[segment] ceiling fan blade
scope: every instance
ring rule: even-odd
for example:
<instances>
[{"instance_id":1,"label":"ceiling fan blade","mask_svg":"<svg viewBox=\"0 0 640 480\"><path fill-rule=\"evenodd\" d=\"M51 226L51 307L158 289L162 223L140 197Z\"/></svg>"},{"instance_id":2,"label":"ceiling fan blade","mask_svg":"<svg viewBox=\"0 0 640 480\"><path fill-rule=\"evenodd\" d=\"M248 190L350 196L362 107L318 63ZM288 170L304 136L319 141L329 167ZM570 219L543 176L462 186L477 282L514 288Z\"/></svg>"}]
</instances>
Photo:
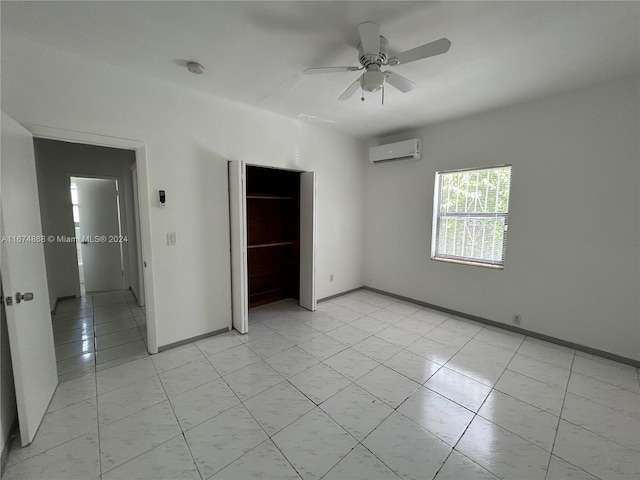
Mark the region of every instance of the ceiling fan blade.
<instances>
[{"instance_id":1,"label":"ceiling fan blade","mask_svg":"<svg viewBox=\"0 0 640 480\"><path fill-rule=\"evenodd\" d=\"M362 77L362 76L358 77L339 97L340 100L344 100L348 99L357 91L360 86L360 81Z\"/></svg>"},{"instance_id":2,"label":"ceiling fan blade","mask_svg":"<svg viewBox=\"0 0 640 480\"><path fill-rule=\"evenodd\" d=\"M366 54L379 55L380 51L380 38L379 25L372 22L365 22L358 25L358 29L363 52Z\"/></svg>"},{"instance_id":3,"label":"ceiling fan blade","mask_svg":"<svg viewBox=\"0 0 640 480\"><path fill-rule=\"evenodd\" d=\"M442 38L435 41L401 53L389 60L389 65L396 65L409 63L418 60L442 54L447 52L451 46L451 42L446 38Z\"/></svg>"},{"instance_id":4,"label":"ceiling fan blade","mask_svg":"<svg viewBox=\"0 0 640 480\"><path fill-rule=\"evenodd\" d=\"M410 80L394 72L384 72L386 76L386 81L391 85L402 92L406 93L412 90L416 87L416 84Z\"/></svg>"},{"instance_id":5,"label":"ceiling fan blade","mask_svg":"<svg viewBox=\"0 0 640 480\"><path fill-rule=\"evenodd\" d=\"M304 70L303 73L308 75L313 74L319 74L340 72L355 71L360 70L360 67L350 66L337 66L335 67L325 67L309 68Z\"/></svg>"}]
</instances>

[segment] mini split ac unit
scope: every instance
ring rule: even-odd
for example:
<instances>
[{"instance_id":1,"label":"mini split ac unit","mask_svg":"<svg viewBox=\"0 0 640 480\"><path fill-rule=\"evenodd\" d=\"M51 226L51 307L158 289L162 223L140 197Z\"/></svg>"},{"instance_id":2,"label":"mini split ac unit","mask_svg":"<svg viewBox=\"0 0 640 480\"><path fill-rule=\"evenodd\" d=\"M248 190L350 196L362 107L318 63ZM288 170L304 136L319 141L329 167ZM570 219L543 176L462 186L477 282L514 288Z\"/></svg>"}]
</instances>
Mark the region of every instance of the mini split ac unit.
<instances>
[{"instance_id":1,"label":"mini split ac unit","mask_svg":"<svg viewBox=\"0 0 640 480\"><path fill-rule=\"evenodd\" d=\"M419 139L412 139L390 144L373 147L370 149L369 158L373 164L377 164L381 163L406 160L421 159L422 151L422 141Z\"/></svg>"}]
</instances>

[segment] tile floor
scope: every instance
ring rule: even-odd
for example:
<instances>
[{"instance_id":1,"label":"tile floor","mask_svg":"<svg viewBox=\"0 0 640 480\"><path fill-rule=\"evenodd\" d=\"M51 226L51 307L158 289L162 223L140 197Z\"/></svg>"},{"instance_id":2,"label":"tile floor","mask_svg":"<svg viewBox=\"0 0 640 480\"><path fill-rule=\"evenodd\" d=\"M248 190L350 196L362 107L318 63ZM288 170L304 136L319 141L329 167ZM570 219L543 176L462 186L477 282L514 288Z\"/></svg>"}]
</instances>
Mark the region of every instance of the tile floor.
<instances>
[{"instance_id":1,"label":"tile floor","mask_svg":"<svg viewBox=\"0 0 640 480\"><path fill-rule=\"evenodd\" d=\"M136 359L147 356L146 339L146 321L144 309L138 307L132 292L126 290L85 295L78 299L59 301L52 319L58 374L61 382Z\"/></svg>"},{"instance_id":2,"label":"tile floor","mask_svg":"<svg viewBox=\"0 0 640 480\"><path fill-rule=\"evenodd\" d=\"M96 349L99 368L61 383L32 446L11 450L4 479L215 479L471 479L640 479L640 388L637 368L458 318L366 291L359 291L320 304L316 313L299 309L291 300L251 310L250 333L242 336L229 332L155 355L138 358L114 366L100 358L102 349ZM77 328L88 330L120 320L100 321L110 310L94 296L93 305L94 322Z\"/></svg>"}]
</instances>

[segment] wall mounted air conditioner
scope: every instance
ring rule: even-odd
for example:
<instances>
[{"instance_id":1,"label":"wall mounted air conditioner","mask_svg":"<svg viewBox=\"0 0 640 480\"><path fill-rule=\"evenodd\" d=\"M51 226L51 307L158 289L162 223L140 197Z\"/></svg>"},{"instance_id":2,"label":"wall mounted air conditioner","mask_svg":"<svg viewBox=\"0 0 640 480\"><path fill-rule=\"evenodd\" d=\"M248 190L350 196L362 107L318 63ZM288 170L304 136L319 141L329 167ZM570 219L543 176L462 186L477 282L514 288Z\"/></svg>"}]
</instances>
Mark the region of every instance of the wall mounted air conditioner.
<instances>
[{"instance_id":1,"label":"wall mounted air conditioner","mask_svg":"<svg viewBox=\"0 0 640 480\"><path fill-rule=\"evenodd\" d=\"M422 151L421 149L422 143L421 139L411 139L390 144L373 147L370 149L369 156L370 161L374 164L412 159L421 159Z\"/></svg>"}]
</instances>

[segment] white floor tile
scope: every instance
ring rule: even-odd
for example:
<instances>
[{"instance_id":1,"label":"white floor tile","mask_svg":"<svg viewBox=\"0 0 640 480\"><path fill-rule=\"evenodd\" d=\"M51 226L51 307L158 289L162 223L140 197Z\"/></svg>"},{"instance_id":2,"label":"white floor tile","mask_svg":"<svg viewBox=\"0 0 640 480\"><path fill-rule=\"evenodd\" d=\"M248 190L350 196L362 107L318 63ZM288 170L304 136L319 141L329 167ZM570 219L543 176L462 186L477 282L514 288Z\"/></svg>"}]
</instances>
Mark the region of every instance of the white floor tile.
<instances>
[{"instance_id":1,"label":"white floor tile","mask_svg":"<svg viewBox=\"0 0 640 480\"><path fill-rule=\"evenodd\" d=\"M474 413L431 390L422 387L415 392L396 410L413 421L449 445L454 446L462 435L474 417Z\"/></svg>"},{"instance_id":2,"label":"white floor tile","mask_svg":"<svg viewBox=\"0 0 640 480\"><path fill-rule=\"evenodd\" d=\"M98 394L102 394L112 390L120 388L148 377L156 375L156 371L150 358L147 357L108 369L97 372L96 376L97 380L97 388Z\"/></svg>"},{"instance_id":3,"label":"white floor tile","mask_svg":"<svg viewBox=\"0 0 640 480\"><path fill-rule=\"evenodd\" d=\"M79 402L95 398L96 394L96 375L92 373L59 384L46 412L51 412Z\"/></svg>"},{"instance_id":4,"label":"white floor tile","mask_svg":"<svg viewBox=\"0 0 640 480\"><path fill-rule=\"evenodd\" d=\"M79 437L66 443L61 444L44 452L34 456L21 463L8 467L2 476L3 480L45 480L60 479L79 480L96 479L100 477L100 459L97 430L93 432Z\"/></svg>"},{"instance_id":5,"label":"white floor tile","mask_svg":"<svg viewBox=\"0 0 640 480\"><path fill-rule=\"evenodd\" d=\"M593 402L603 405L628 415L640 418L640 395L625 389L576 373L572 373L567 391L574 394L588 399Z\"/></svg>"},{"instance_id":6,"label":"white floor tile","mask_svg":"<svg viewBox=\"0 0 640 480\"><path fill-rule=\"evenodd\" d=\"M496 390L500 391L554 415L559 416L561 411L565 395L565 391L561 389L518 373L506 370L495 386Z\"/></svg>"},{"instance_id":7,"label":"white floor tile","mask_svg":"<svg viewBox=\"0 0 640 480\"><path fill-rule=\"evenodd\" d=\"M407 350L403 350L388 360L384 362L384 365L418 383L423 384L434 374L441 368L441 366Z\"/></svg>"},{"instance_id":8,"label":"white floor tile","mask_svg":"<svg viewBox=\"0 0 640 480\"><path fill-rule=\"evenodd\" d=\"M183 436L179 435L174 438L125 463L103 475L102 480L150 480L169 479L192 480L202 480Z\"/></svg>"},{"instance_id":9,"label":"white floor tile","mask_svg":"<svg viewBox=\"0 0 640 480\"><path fill-rule=\"evenodd\" d=\"M210 480L242 480L263 478L273 480L299 480L300 477L292 466L273 443L271 440L266 440L255 448L232 463L210 478Z\"/></svg>"},{"instance_id":10,"label":"white floor tile","mask_svg":"<svg viewBox=\"0 0 640 480\"><path fill-rule=\"evenodd\" d=\"M343 325L327 333L328 336L348 346L352 346L369 337L373 334L360 329L350 324L341 324Z\"/></svg>"},{"instance_id":11,"label":"white floor tile","mask_svg":"<svg viewBox=\"0 0 640 480\"><path fill-rule=\"evenodd\" d=\"M491 388L477 381L446 368L442 368L425 383L426 387L476 413L491 391Z\"/></svg>"},{"instance_id":12,"label":"white floor tile","mask_svg":"<svg viewBox=\"0 0 640 480\"><path fill-rule=\"evenodd\" d=\"M363 388L395 409L415 391L420 387L420 384L406 377L383 365L381 365L356 381L356 384Z\"/></svg>"},{"instance_id":13,"label":"white floor tile","mask_svg":"<svg viewBox=\"0 0 640 480\"><path fill-rule=\"evenodd\" d=\"M517 353L524 355L568 369L571 369L575 352L573 350L536 339L526 338L519 348Z\"/></svg>"},{"instance_id":14,"label":"white floor tile","mask_svg":"<svg viewBox=\"0 0 640 480\"><path fill-rule=\"evenodd\" d=\"M348 348L348 346L326 335L322 334L298 345L300 348L316 358L320 360L324 360Z\"/></svg>"},{"instance_id":15,"label":"white floor tile","mask_svg":"<svg viewBox=\"0 0 640 480\"><path fill-rule=\"evenodd\" d=\"M206 356L210 356L230 348L241 345L242 343L236 336L230 333L226 333L217 335L195 342L195 346Z\"/></svg>"},{"instance_id":16,"label":"white floor tile","mask_svg":"<svg viewBox=\"0 0 640 480\"><path fill-rule=\"evenodd\" d=\"M573 362L572 371L576 372L619 387L627 389L636 393L640 394L640 386L638 377L638 373L634 367L628 365L620 364L615 365L610 363L606 363L581 356L577 356Z\"/></svg>"},{"instance_id":17,"label":"white floor tile","mask_svg":"<svg viewBox=\"0 0 640 480\"><path fill-rule=\"evenodd\" d=\"M497 382L505 370L504 366L497 365L485 356L464 354L461 350L444 365L449 369L464 375L491 387Z\"/></svg>"},{"instance_id":18,"label":"white floor tile","mask_svg":"<svg viewBox=\"0 0 640 480\"><path fill-rule=\"evenodd\" d=\"M211 365L215 368L218 373L223 376L241 369L254 363L262 361L260 357L254 353L246 345L240 345L210 356L208 356L207 359Z\"/></svg>"},{"instance_id":19,"label":"white floor tile","mask_svg":"<svg viewBox=\"0 0 640 480\"><path fill-rule=\"evenodd\" d=\"M349 348L325 360L323 363L327 365L350 380L355 381L380 365L378 362L351 348Z\"/></svg>"},{"instance_id":20,"label":"white floor tile","mask_svg":"<svg viewBox=\"0 0 640 480\"><path fill-rule=\"evenodd\" d=\"M317 407L272 437L272 440L304 480L312 480L321 478L326 473L353 449L357 444L356 440L326 414ZM308 432L315 432L310 436Z\"/></svg>"},{"instance_id":21,"label":"white floor tile","mask_svg":"<svg viewBox=\"0 0 640 480\"><path fill-rule=\"evenodd\" d=\"M637 452L621 446L607 439L565 421L561 420L555 445L554 454L568 462L599 478L610 480L619 480L635 478L640 478L640 457Z\"/></svg>"},{"instance_id":22,"label":"white floor tile","mask_svg":"<svg viewBox=\"0 0 640 480\"><path fill-rule=\"evenodd\" d=\"M106 425L113 423L121 419L137 412L143 409L167 400L167 396L161 383L157 376L153 376L121 388L117 390L113 390L98 396L99 423L101 428Z\"/></svg>"},{"instance_id":23,"label":"white floor tile","mask_svg":"<svg viewBox=\"0 0 640 480\"><path fill-rule=\"evenodd\" d=\"M552 450L559 418L514 398L494 390L489 396L477 414L503 428L548 451Z\"/></svg>"},{"instance_id":24,"label":"white floor tile","mask_svg":"<svg viewBox=\"0 0 640 480\"><path fill-rule=\"evenodd\" d=\"M424 337L417 340L405 349L407 350L440 365L444 365L452 357L456 354L459 349L456 347L447 346Z\"/></svg>"},{"instance_id":25,"label":"white floor tile","mask_svg":"<svg viewBox=\"0 0 640 480\"><path fill-rule=\"evenodd\" d=\"M278 373L262 361L252 364L237 371L223 377L224 380L239 398L244 401L276 385L285 380Z\"/></svg>"},{"instance_id":26,"label":"white floor tile","mask_svg":"<svg viewBox=\"0 0 640 480\"><path fill-rule=\"evenodd\" d=\"M315 404L288 382L283 382L259 394L244 402L245 406L266 432L271 436L315 408Z\"/></svg>"},{"instance_id":27,"label":"white floor tile","mask_svg":"<svg viewBox=\"0 0 640 480\"><path fill-rule=\"evenodd\" d=\"M393 344L377 337L373 336L366 339L359 343L355 344L352 348L369 357L379 362L384 362L402 350L402 347Z\"/></svg>"},{"instance_id":28,"label":"white floor tile","mask_svg":"<svg viewBox=\"0 0 640 480\"><path fill-rule=\"evenodd\" d=\"M186 392L220 377L219 375L210 363L206 359L202 359L180 366L174 369L161 372L159 376L167 395L171 398Z\"/></svg>"},{"instance_id":29,"label":"white floor tile","mask_svg":"<svg viewBox=\"0 0 640 480\"><path fill-rule=\"evenodd\" d=\"M197 387L175 397L171 397L170 400L172 407L180 425L184 431L188 430L241 403L238 398L222 379L218 378Z\"/></svg>"},{"instance_id":30,"label":"white floor tile","mask_svg":"<svg viewBox=\"0 0 640 480\"><path fill-rule=\"evenodd\" d=\"M289 378L319 363L319 360L303 350L296 346L265 359L265 362L285 378Z\"/></svg>"},{"instance_id":31,"label":"white floor tile","mask_svg":"<svg viewBox=\"0 0 640 480\"><path fill-rule=\"evenodd\" d=\"M238 405L186 432L185 437L201 474L203 478L208 478L253 449L267 439L267 435L242 404Z\"/></svg>"},{"instance_id":32,"label":"white floor tile","mask_svg":"<svg viewBox=\"0 0 640 480\"><path fill-rule=\"evenodd\" d=\"M600 480L595 477L587 473L575 466L554 455L552 455L547 474L547 480Z\"/></svg>"},{"instance_id":33,"label":"white floor tile","mask_svg":"<svg viewBox=\"0 0 640 480\"><path fill-rule=\"evenodd\" d=\"M585 429L609 439L614 442L640 453L640 419L617 411L584 398L567 393L562 412L562 418Z\"/></svg>"},{"instance_id":34,"label":"white floor tile","mask_svg":"<svg viewBox=\"0 0 640 480\"><path fill-rule=\"evenodd\" d=\"M518 354L516 354L511 361L507 368L512 371L522 374L539 381L543 382L561 389L566 389L570 374L570 371L561 367L537 360L533 358Z\"/></svg>"},{"instance_id":35,"label":"white floor tile","mask_svg":"<svg viewBox=\"0 0 640 480\"><path fill-rule=\"evenodd\" d=\"M434 480L498 480L498 477L460 453L454 450L449 457Z\"/></svg>"},{"instance_id":36,"label":"white floor tile","mask_svg":"<svg viewBox=\"0 0 640 480\"><path fill-rule=\"evenodd\" d=\"M44 417L34 440L29 446L21 448L18 441L13 443L11 453L7 461L8 466L18 463L57 446L96 430L98 426L96 399L92 398L48 413Z\"/></svg>"},{"instance_id":37,"label":"white floor tile","mask_svg":"<svg viewBox=\"0 0 640 480\"><path fill-rule=\"evenodd\" d=\"M352 384L347 387L320 405L321 409L346 430L357 439L361 441L386 418L393 412L393 409L383 402L355 384Z\"/></svg>"},{"instance_id":38,"label":"white floor tile","mask_svg":"<svg viewBox=\"0 0 640 480\"><path fill-rule=\"evenodd\" d=\"M324 364L320 363L289 379L293 385L316 404L320 404L335 394L349 385L351 381L345 377Z\"/></svg>"},{"instance_id":39,"label":"white floor tile","mask_svg":"<svg viewBox=\"0 0 640 480\"><path fill-rule=\"evenodd\" d=\"M389 325L382 321L375 318L368 316L366 316L353 321L348 324L363 331L372 334L378 333L382 330L386 329Z\"/></svg>"},{"instance_id":40,"label":"white floor tile","mask_svg":"<svg viewBox=\"0 0 640 480\"><path fill-rule=\"evenodd\" d=\"M400 478L388 467L383 463L368 450L362 446L358 445L324 476L322 480L399 480Z\"/></svg>"},{"instance_id":41,"label":"white floor tile","mask_svg":"<svg viewBox=\"0 0 640 480\"><path fill-rule=\"evenodd\" d=\"M383 330L374 335L379 338L383 339L391 343L402 347L406 347L418 340L419 336L412 332L407 331L392 325L387 327Z\"/></svg>"},{"instance_id":42,"label":"white floor tile","mask_svg":"<svg viewBox=\"0 0 640 480\"><path fill-rule=\"evenodd\" d=\"M294 344L283 337L274 333L273 334L264 336L255 341L251 341L246 344L252 351L264 359L277 354L294 346Z\"/></svg>"},{"instance_id":43,"label":"white floor tile","mask_svg":"<svg viewBox=\"0 0 640 480\"><path fill-rule=\"evenodd\" d=\"M174 369L181 366L204 358L203 354L194 343L167 350L151 356L151 359L155 367L158 372Z\"/></svg>"},{"instance_id":44,"label":"white floor tile","mask_svg":"<svg viewBox=\"0 0 640 480\"><path fill-rule=\"evenodd\" d=\"M496 425L480 417L476 416L456 447L457 450L500 478L541 480L545 479L550 453Z\"/></svg>"},{"instance_id":45,"label":"white floor tile","mask_svg":"<svg viewBox=\"0 0 640 480\"><path fill-rule=\"evenodd\" d=\"M180 434L180 429L168 401L165 401L104 427L100 428L100 443L102 471L104 473L124 463Z\"/></svg>"},{"instance_id":46,"label":"white floor tile","mask_svg":"<svg viewBox=\"0 0 640 480\"><path fill-rule=\"evenodd\" d=\"M443 313L364 289L318 304L318 311L309 312L290 299L250 310L250 334L232 331L149 356L146 349L146 320L143 309L137 307L130 292L116 291L62 303L52 321L58 356L59 385L33 443L25 449L12 445L3 480L51 478L115 479L231 479L262 478L285 479L315 478L336 479L462 479L531 478L597 480L640 477L640 387L637 369L617 362ZM83 342L98 346L98 352L81 355Z\"/></svg>"},{"instance_id":47,"label":"white floor tile","mask_svg":"<svg viewBox=\"0 0 640 480\"><path fill-rule=\"evenodd\" d=\"M452 448L401 414L395 412L380 425L363 441L363 445L401 477L405 479L420 480L427 478L433 478L447 458Z\"/></svg>"}]
</instances>

